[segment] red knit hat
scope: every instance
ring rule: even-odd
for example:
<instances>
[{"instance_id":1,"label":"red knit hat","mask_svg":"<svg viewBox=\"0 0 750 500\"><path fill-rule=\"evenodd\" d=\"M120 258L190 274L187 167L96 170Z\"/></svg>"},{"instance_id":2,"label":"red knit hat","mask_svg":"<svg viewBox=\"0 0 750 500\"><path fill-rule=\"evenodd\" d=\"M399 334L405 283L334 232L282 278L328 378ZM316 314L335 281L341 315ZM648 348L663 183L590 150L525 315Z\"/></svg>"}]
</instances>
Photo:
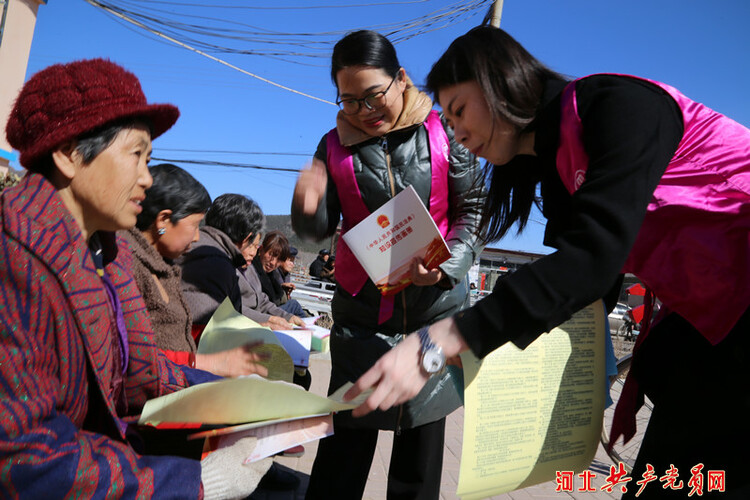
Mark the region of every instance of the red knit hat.
<instances>
[{"instance_id":1,"label":"red knit hat","mask_svg":"<svg viewBox=\"0 0 750 500\"><path fill-rule=\"evenodd\" d=\"M143 117L149 120L153 127L152 138L156 138L170 128L179 116L179 110L171 104L148 104L137 77L117 64L103 59L93 59L53 65L41 70L29 79L21 90L10 115L6 129L8 143L20 152L20 163L31 170L38 160L64 143L111 122L124 118Z\"/></svg>"}]
</instances>

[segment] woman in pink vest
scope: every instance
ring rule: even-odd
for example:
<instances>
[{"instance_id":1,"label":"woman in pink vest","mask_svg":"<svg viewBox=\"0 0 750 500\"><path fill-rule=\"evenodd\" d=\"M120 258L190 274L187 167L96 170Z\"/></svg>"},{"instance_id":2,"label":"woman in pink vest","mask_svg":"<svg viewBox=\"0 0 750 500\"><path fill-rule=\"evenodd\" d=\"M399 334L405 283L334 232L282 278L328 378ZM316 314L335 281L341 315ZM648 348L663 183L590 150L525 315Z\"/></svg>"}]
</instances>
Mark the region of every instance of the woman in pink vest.
<instances>
[{"instance_id":1,"label":"woman in pink vest","mask_svg":"<svg viewBox=\"0 0 750 500\"><path fill-rule=\"evenodd\" d=\"M300 236L318 240L334 234L341 218L344 233L408 186L413 187L431 214L449 246L452 256L437 268L427 269L418 262L413 263L414 284L395 295L383 297L340 237L336 249L336 290L332 305L333 325L331 339L332 371L329 392L355 380L409 332L456 313L468 304L467 272L478 253L476 231L484 196L479 165L474 156L456 142L451 131L433 108L429 97L415 88L399 62L392 44L384 37L370 30L348 34L334 47L331 75L338 92L339 111L336 127L322 138L311 169L301 174L296 187L292 211L293 228ZM348 412L335 415L335 435L321 441L307 492L307 499L362 498L380 429L396 431L388 481L388 498L438 499L442 464L445 416L462 404L448 370L432 380L414 401L386 412L375 412L366 419L352 419Z\"/></svg>"},{"instance_id":2,"label":"woman in pink vest","mask_svg":"<svg viewBox=\"0 0 750 500\"><path fill-rule=\"evenodd\" d=\"M495 27L480 27L455 40L429 73L427 85L438 99L458 141L489 162L490 188L481 225L483 239L490 242L503 236L515 225L522 231L539 193L542 211L547 220L544 243L558 250L498 282L490 296L472 308L432 325L426 335L448 358L469 349L480 357L509 341L522 348L596 299L605 298L611 309L625 271L636 275L664 304L650 331L640 334L625 394L617 408L613 433L629 439L634 433L633 411L647 395L655 405L626 497L633 497L638 490L636 483L651 466L659 478L673 465L686 485L701 463L703 478L709 470L725 471L727 492L720 498L750 498L745 450L749 440L745 417L750 413L750 386L747 372L750 336L750 130L692 100L667 85L626 75L593 75L570 82L543 66L509 35ZM358 381L350 396L373 385L378 388L354 414L359 415L409 399L429 379L417 362L422 348L418 335L411 335ZM666 490L658 483L646 486L638 498L685 497L685 490Z\"/></svg>"}]
</instances>

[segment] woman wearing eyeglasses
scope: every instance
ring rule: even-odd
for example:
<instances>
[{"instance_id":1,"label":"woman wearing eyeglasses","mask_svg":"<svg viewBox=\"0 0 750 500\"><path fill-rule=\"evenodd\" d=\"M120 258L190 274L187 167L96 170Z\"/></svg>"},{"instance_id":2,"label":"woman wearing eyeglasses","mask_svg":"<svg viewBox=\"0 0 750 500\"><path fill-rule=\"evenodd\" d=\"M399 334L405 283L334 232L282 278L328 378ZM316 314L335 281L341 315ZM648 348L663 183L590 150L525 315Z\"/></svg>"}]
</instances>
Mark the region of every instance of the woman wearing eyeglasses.
<instances>
[{"instance_id":1,"label":"woman wearing eyeglasses","mask_svg":"<svg viewBox=\"0 0 750 500\"><path fill-rule=\"evenodd\" d=\"M479 250L475 234L484 195L479 164L471 153L457 143L442 117L432 109L432 101L415 87L400 64L390 41L373 31L359 31L347 35L334 46L331 75L337 89L339 110L336 127L322 138L311 167L301 173L296 186L292 207L293 228L301 237L318 240L334 234L341 217L343 233L411 184L439 226L451 251L451 259L431 270L415 260L412 270L414 284L393 297L383 297L340 237L336 250L337 286L332 305L333 324L331 339L332 372L329 393L360 376L408 333L459 311L468 304L467 272ZM334 415L336 434L321 441L311 476L306 498L362 498L380 429L396 431L389 470L388 498L438 498L442 464L445 416L461 405L449 371L436 375L415 399L389 411L354 420L348 413Z\"/></svg>"}]
</instances>

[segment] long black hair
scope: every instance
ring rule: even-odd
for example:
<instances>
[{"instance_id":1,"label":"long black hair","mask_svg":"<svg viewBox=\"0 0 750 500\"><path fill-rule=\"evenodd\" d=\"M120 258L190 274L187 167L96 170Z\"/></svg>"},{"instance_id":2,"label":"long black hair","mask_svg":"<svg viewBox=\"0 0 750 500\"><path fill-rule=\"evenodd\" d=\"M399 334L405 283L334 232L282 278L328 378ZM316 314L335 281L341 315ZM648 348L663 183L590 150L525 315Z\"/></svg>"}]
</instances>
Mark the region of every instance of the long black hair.
<instances>
[{"instance_id":1,"label":"long black hair","mask_svg":"<svg viewBox=\"0 0 750 500\"><path fill-rule=\"evenodd\" d=\"M205 213L211 204L211 198L205 187L190 174L181 168L171 164L160 164L148 168L154 180L152 186L146 190L146 198L141 205L143 210L137 217L136 227L142 231L147 230L154 222L159 213L163 210L171 210L170 221L174 224L185 217L198 213Z\"/></svg>"},{"instance_id":2,"label":"long black hair","mask_svg":"<svg viewBox=\"0 0 750 500\"><path fill-rule=\"evenodd\" d=\"M401 67L394 47L388 39L375 31L365 30L348 33L334 45L331 64L331 78L334 85L338 87L336 76L341 69L354 66L369 66L382 69L392 78L396 77Z\"/></svg>"},{"instance_id":3,"label":"long black hair","mask_svg":"<svg viewBox=\"0 0 750 500\"><path fill-rule=\"evenodd\" d=\"M494 122L499 118L516 127L519 133L533 130L535 119L540 106L545 85L549 80L566 78L548 68L531 55L521 44L501 29L489 26L481 26L475 28L453 41L447 50L433 66L427 78L426 87L439 100L440 89L468 81L476 81L482 90ZM488 195L478 230L485 243L500 239L517 222L519 234L526 225L533 204L539 202L536 193L537 184L541 181L541 172L534 157L528 156L517 156L506 165L497 166L487 163L485 167L485 182L489 184Z\"/></svg>"}]
</instances>

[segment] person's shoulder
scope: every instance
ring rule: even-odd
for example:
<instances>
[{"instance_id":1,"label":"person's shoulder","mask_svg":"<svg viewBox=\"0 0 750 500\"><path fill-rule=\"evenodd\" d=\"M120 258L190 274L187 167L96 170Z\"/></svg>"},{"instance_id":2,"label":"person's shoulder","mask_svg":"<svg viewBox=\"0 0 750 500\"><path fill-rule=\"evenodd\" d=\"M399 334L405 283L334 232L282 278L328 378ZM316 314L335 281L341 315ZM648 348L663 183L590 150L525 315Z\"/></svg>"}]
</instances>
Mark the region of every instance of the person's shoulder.
<instances>
[{"instance_id":1,"label":"person's shoulder","mask_svg":"<svg viewBox=\"0 0 750 500\"><path fill-rule=\"evenodd\" d=\"M276 268L270 273L269 274L272 278L280 282L283 282L283 275L280 268Z\"/></svg>"},{"instance_id":2,"label":"person's shoulder","mask_svg":"<svg viewBox=\"0 0 750 500\"><path fill-rule=\"evenodd\" d=\"M322 260L316 257L311 263L309 267L310 274L317 273L319 273L320 269L322 268L323 262Z\"/></svg>"},{"instance_id":3,"label":"person's shoulder","mask_svg":"<svg viewBox=\"0 0 750 500\"><path fill-rule=\"evenodd\" d=\"M439 119L443 129L450 140L452 140L454 135L453 129L450 126L447 119L444 114L442 110L440 111L432 111L438 114Z\"/></svg>"},{"instance_id":4,"label":"person's shoulder","mask_svg":"<svg viewBox=\"0 0 750 500\"><path fill-rule=\"evenodd\" d=\"M199 260L212 259L216 259L224 261L231 262L230 257L221 249L212 245L199 245L201 246L196 246L182 256L179 261L182 264L184 264Z\"/></svg>"},{"instance_id":5,"label":"person's shoulder","mask_svg":"<svg viewBox=\"0 0 750 500\"><path fill-rule=\"evenodd\" d=\"M225 279L235 273L235 267L230 256L220 248L216 246L199 242L188 252L179 257L175 262L181 269L183 280L190 280L200 276L206 277L211 275L218 279Z\"/></svg>"},{"instance_id":6,"label":"person's shoulder","mask_svg":"<svg viewBox=\"0 0 750 500\"><path fill-rule=\"evenodd\" d=\"M134 259L134 253L129 240L127 239L124 231L117 231L114 235L114 239L113 243L116 248L116 255L115 259L120 262L123 262L131 266Z\"/></svg>"},{"instance_id":7,"label":"person's shoulder","mask_svg":"<svg viewBox=\"0 0 750 500\"><path fill-rule=\"evenodd\" d=\"M258 271L254 266L250 265L249 264L246 268L242 269L238 269L238 272L242 273L249 278L252 278L259 281L260 280L260 276Z\"/></svg>"},{"instance_id":8,"label":"person's shoulder","mask_svg":"<svg viewBox=\"0 0 750 500\"><path fill-rule=\"evenodd\" d=\"M576 98L580 119L596 124L598 120L610 120L614 118L621 120L633 120L635 116L641 116L643 120L650 121L660 113L671 114L677 104L672 97L655 82L633 76L610 74L596 74L576 81Z\"/></svg>"},{"instance_id":9,"label":"person's shoulder","mask_svg":"<svg viewBox=\"0 0 750 500\"><path fill-rule=\"evenodd\" d=\"M438 111L438 115L442 128L446 135L450 151L450 155L454 161L450 161L451 168L455 169L468 168L475 168L479 167L479 163L478 158L473 155L468 149L456 140L454 131L450 126L442 111Z\"/></svg>"},{"instance_id":10,"label":"person's shoulder","mask_svg":"<svg viewBox=\"0 0 750 500\"><path fill-rule=\"evenodd\" d=\"M577 87L586 86L594 87L599 86L613 86L626 85L639 78L630 75L610 73L595 73L575 79L574 81Z\"/></svg>"},{"instance_id":11,"label":"person's shoulder","mask_svg":"<svg viewBox=\"0 0 750 500\"><path fill-rule=\"evenodd\" d=\"M317 146L314 156L319 159L326 163L327 161L327 147L328 135L335 132L335 128L325 133L321 138Z\"/></svg>"},{"instance_id":12,"label":"person's shoulder","mask_svg":"<svg viewBox=\"0 0 750 500\"><path fill-rule=\"evenodd\" d=\"M138 241L135 236L135 232L140 230L134 228L127 230L123 230L117 231L118 242L123 239L128 245L132 245Z\"/></svg>"},{"instance_id":13,"label":"person's shoulder","mask_svg":"<svg viewBox=\"0 0 750 500\"><path fill-rule=\"evenodd\" d=\"M576 89L576 93L579 99L589 97L593 98L605 96L617 96L639 98L651 96L663 96L667 93L654 82L648 80L640 77L630 75L601 73L590 75L579 79L575 81Z\"/></svg>"}]
</instances>

